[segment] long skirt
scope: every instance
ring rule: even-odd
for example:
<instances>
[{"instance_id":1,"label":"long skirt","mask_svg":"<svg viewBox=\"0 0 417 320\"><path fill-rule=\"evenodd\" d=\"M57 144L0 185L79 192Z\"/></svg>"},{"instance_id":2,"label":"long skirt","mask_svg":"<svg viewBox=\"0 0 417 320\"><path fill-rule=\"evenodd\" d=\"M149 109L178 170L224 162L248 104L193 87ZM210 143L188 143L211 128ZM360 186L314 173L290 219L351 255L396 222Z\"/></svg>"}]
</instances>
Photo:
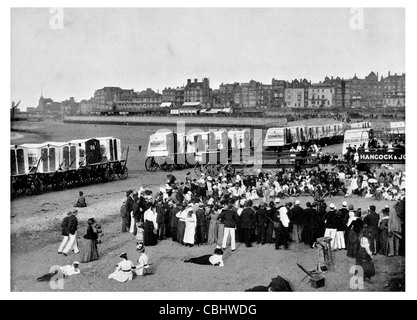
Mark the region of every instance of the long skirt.
<instances>
[{"instance_id":1,"label":"long skirt","mask_svg":"<svg viewBox=\"0 0 417 320\"><path fill-rule=\"evenodd\" d=\"M212 265L209 259L212 256L210 255L204 255L204 256L193 258L186 260L185 261L185 262L198 264L203 265Z\"/></svg>"},{"instance_id":2,"label":"long skirt","mask_svg":"<svg viewBox=\"0 0 417 320\"><path fill-rule=\"evenodd\" d=\"M356 265L361 266L363 270L363 273L364 279L369 279L374 276L375 276L375 268L372 259L363 247L358 250L358 254L356 260Z\"/></svg>"},{"instance_id":3,"label":"long skirt","mask_svg":"<svg viewBox=\"0 0 417 320\"><path fill-rule=\"evenodd\" d=\"M217 244L217 245L222 246L223 239L224 233L224 224L219 224L218 227Z\"/></svg>"},{"instance_id":4,"label":"long skirt","mask_svg":"<svg viewBox=\"0 0 417 320\"><path fill-rule=\"evenodd\" d=\"M219 225L217 221L211 222L213 221L210 221L208 233L208 243L211 244L217 243L218 233L218 231Z\"/></svg>"},{"instance_id":5,"label":"long skirt","mask_svg":"<svg viewBox=\"0 0 417 320\"><path fill-rule=\"evenodd\" d=\"M99 256L96 243L94 240L81 238L80 243L80 262L82 263L86 263L100 259L99 258Z\"/></svg>"},{"instance_id":6,"label":"long skirt","mask_svg":"<svg viewBox=\"0 0 417 320\"><path fill-rule=\"evenodd\" d=\"M183 243L185 233L186 223L185 221L179 221L177 231L177 239L178 243L184 244Z\"/></svg>"},{"instance_id":7,"label":"long skirt","mask_svg":"<svg viewBox=\"0 0 417 320\"><path fill-rule=\"evenodd\" d=\"M154 233L154 227L153 222L146 220L144 226L144 243L145 247L148 246L153 246L157 244L157 237Z\"/></svg>"},{"instance_id":8,"label":"long skirt","mask_svg":"<svg viewBox=\"0 0 417 320\"><path fill-rule=\"evenodd\" d=\"M356 232L352 229L353 230L350 230L348 237L347 252L347 256L351 258L356 258L358 253L358 244L360 236L360 234Z\"/></svg>"},{"instance_id":9,"label":"long skirt","mask_svg":"<svg viewBox=\"0 0 417 320\"><path fill-rule=\"evenodd\" d=\"M133 275L132 271L126 272L125 272L121 270L114 272L108 276L108 279L112 279L117 281L120 282L125 282L130 281L133 279Z\"/></svg>"}]
</instances>

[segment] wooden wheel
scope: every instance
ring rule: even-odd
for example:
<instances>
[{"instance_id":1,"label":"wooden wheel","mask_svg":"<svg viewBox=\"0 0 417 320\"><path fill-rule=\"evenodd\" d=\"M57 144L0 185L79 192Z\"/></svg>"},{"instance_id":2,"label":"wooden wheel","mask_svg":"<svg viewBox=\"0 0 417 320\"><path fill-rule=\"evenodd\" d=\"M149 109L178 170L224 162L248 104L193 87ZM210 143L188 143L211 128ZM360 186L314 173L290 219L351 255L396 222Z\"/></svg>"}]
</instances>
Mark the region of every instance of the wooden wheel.
<instances>
[{"instance_id":1,"label":"wooden wheel","mask_svg":"<svg viewBox=\"0 0 417 320\"><path fill-rule=\"evenodd\" d=\"M197 176L201 176L201 175L203 172L202 165L200 163L196 163L194 167L194 171Z\"/></svg>"},{"instance_id":2,"label":"wooden wheel","mask_svg":"<svg viewBox=\"0 0 417 320\"><path fill-rule=\"evenodd\" d=\"M235 173L235 169L232 165L228 164L223 167L224 172L228 175L232 175L232 177Z\"/></svg>"},{"instance_id":3,"label":"wooden wheel","mask_svg":"<svg viewBox=\"0 0 417 320\"><path fill-rule=\"evenodd\" d=\"M147 157L145 161L145 166L146 170L150 172L154 172L158 169L159 165L156 162L154 158L155 157Z\"/></svg>"},{"instance_id":4,"label":"wooden wheel","mask_svg":"<svg viewBox=\"0 0 417 320\"><path fill-rule=\"evenodd\" d=\"M114 170L110 167L108 167L107 169L106 167L105 176L105 181L110 182L114 180L115 176Z\"/></svg>"},{"instance_id":5,"label":"wooden wheel","mask_svg":"<svg viewBox=\"0 0 417 320\"><path fill-rule=\"evenodd\" d=\"M118 175L119 179L124 180L128 178L128 168L123 166L121 169L120 173Z\"/></svg>"}]
</instances>

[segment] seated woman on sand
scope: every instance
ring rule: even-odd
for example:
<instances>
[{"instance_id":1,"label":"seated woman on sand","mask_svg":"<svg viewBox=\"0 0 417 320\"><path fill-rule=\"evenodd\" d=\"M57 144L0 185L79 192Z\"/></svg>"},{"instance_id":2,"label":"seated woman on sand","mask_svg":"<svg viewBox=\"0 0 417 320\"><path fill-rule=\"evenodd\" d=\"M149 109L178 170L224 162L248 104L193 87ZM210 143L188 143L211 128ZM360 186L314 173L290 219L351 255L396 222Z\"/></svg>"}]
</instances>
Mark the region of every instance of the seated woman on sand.
<instances>
[{"instance_id":1,"label":"seated woman on sand","mask_svg":"<svg viewBox=\"0 0 417 320\"><path fill-rule=\"evenodd\" d=\"M120 256L120 258L124 259L117 265L116 269L113 273L108 276L108 279L113 279L119 282L125 282L133 280L133 274L132 269L134 269L135 268L132 262L128 260L127 255L127 253L122 253Z\"/></svg>"}]
</instances>

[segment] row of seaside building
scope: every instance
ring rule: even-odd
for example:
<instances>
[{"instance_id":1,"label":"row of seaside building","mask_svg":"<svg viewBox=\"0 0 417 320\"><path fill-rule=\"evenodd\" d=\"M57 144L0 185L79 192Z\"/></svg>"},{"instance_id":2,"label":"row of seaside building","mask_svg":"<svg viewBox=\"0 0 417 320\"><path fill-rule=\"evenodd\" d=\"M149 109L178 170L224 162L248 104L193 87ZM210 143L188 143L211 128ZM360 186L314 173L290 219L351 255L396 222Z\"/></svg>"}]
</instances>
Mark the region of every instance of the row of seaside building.
<instances>
[{"instance_id":1,"label":"row of seaside building","mask_svg":"<svg viewBox=\"0 0 417 320\"><path fill-rule=\"evenodd\" d=\"M68 100L56 102L49 98L40 97L39 104L36 108L28 108L29 112L60 114L89 114L93 112L108 113L114 112L121 113L133 113L164 108L178 109L185 108L197 108L209 110L213 108L247 109L288 108L349 108L356 107L360 108L399 107L405 107L405 73L399 75L390 73L385 77L372 72L362 80L355 75L352 79L345 79L328 77L318 83L313 83L305 79L289 81L272 79L271 84L266 84L252 80L246 83L221 84L218 89L211 89L209 78L203 78L202 81L188 79L186 84L179 87L167 87L160 93L149 88L138 92L133 89L122 89L118 87L106 87L96 90L92 98L78 102L72 97Z\"/></svg>"}]
</instances>

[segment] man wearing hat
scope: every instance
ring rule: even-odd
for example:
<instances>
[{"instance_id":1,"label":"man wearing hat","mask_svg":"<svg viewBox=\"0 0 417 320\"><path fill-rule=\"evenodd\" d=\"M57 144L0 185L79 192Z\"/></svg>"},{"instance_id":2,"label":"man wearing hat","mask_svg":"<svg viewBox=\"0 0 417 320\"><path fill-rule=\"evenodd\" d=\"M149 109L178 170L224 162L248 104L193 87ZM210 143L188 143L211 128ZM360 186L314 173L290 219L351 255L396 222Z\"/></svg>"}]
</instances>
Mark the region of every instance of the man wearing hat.
<instances>
[{"instance_id":1,"label":"man wearing hat","mask_svg":"<svg viewBox=\"0 0 417 320\"><path fill-rule=\"evenodd\" d=\"M331 238L331 243L330 243L332 250L335 250L335 241L337 230L337 222L336 207L332 202L329 206L330 210L326 213L324 218L325 224L325 232L324 236L327 237Z\"/></svg>"},{"instance_id":2,"label":"man wearing hat","mask_svg":"<svg viewBox=\"0 0 417 320\"><path fill-rule=\"evenodd\" d=\"M239 219L239 215L238 217L237 213L232 210L233 205L232 204L228 204L226 209L223 210L220 214L217 219L221 221L224 221L224 234L223 236L222 247L225 251L228 238L229 234L231 237L231 249L233 252L236 248L235 230L237 226L237 222Z\"/></svg>"},{"instance_id":3,"label":"man wearing hat","mask_svg":"<svg viewBox=\"0 0 417 320\"><path fill-rule=\"evenodd\" d=\"M347 208L348 205L346 201L343 201L342 203L342 207L338 212L338 213L342 218L342 223L346 226L347 226L350 218L351 217L350 214L349 210ZM344 237L344 238L346 244L348 243L349 233L350 232L345 232ZM353 219L354 215L354 213L352 216Z\"/></svg>"},{"instance_id":4,"label":"man wearing hat","mask_svg":"<svg viewBox=\"0 0 417 320\"><path fill-rule=\"evenodd\" d=\"M204 235L205 228L204 230L205 216L204 205L201 201L200 203L199 201L197 210L195 211L196 219L195 239L195 243L198 245L203 244L205 241L205 233Z\"/></svg>"},{"instance_id":5,"label":"man wearing hat","mask_svg":"<svg viewBox=\"0 0 417 320\"><path fill-rule=\"evenodd\" d=\"M76 209L72 210L70 215L68 218L68 226L69 240L65 248L62 253L66 256L73 247L74 253L78 254L80 252L79 251L76 238L77 234L78 224L78 221L76 216L79 210Z\"/></svg>"},{"instance_id":6,"label":"man wearing hat","mask_svg":"<svg viewBox=\"0 0 417 320\"><path fill-rule=\"evenodd\" d=\"M72 215L72 211L69 211L63 219L61 225L63 239L60 246L58 250L58 254L62 254L63 251L68 241L69 237L68 227L69 217L70 216Z\"/></svg>"},{"instance_id":7,"label":"man wearing hat","mask_svg":"<svg viewBox=\"0 0 417 320\"><path fill-rule=\"evenodd\" d=\"M302 240L302 236L304 220L304 212L303 208L300 207L300 201L296 199L294 207L292 210L292 219L293 227L292 240L297 244L301 242Z\"/></svg>"},{"instance_id":8,"label":"man wearing hat","mask_svg":"<svg viewBox=\"0 0 417 320\"><path fill-rule=\"evenodd\" d=\"M178 233L178 229L179 219L177 216L177 215L182 209L182 204L178 203L176 204L174 204L174 206L170 212L169 214L170 226L170 232L172 240L173 241L178 242L178 237L177 239Z\"/></svg>"},{"instance_id":9,"label":"man wearing hat","mask_svg":"<svg viewBox=\"0 0 417 320\"><path fill-rule=\"evenodd\" d=\"M240 242L244 241L246 245L246 247L252 247L252 230L254 229L256 221L255 218L255 214L252 208L253 202L252 204L252 200L248 200L246 203L244 208L240 216L240 228L242 229L242 233L244 236L244 240Z\"/></svg>"},{"instance_id":10,"label":"man wearing hat","mask_svg":"<svg viewBox=\"0 0 417 320\"><path fill-rule=\"evenodd\" d=\"M126 193L126 200L125 207L127 214L125 221L125 226L127 230L129 230L131 225L131 213L133 209L133 205L134 201L132 196L133 192L133 190L128 190Z\"/></svg>"},{"instance_id":11,"label":"man wearing hat","mask_svg":"<svg viewBox=\"0 0 417 320\"><path fill-rule=\"evenodd\" d=\"M368 214L363 218L364 228L366 229L368 237L370 244L370 249L374 255L377 253L378 249L378 245L377 245L379 241L378 236L378 227L380 216L376 213L376 209L375 205L370 205L368 209Z\"/></svg>"},{"instance_id":12,"label":"man wearing hat","mask_svg":"<svg viewBox=\"0 0 417 320\"><path fill-rule=\"evenodd\" d=\"M262 244L263 246L266 242L266 228L268 224L268 220L267 217L268 217L266 209L266 204L267 203L263 202L260 204L260 208L256 211L256 218L257 238L257 244Z\"/></svg>"}]
</instances>

